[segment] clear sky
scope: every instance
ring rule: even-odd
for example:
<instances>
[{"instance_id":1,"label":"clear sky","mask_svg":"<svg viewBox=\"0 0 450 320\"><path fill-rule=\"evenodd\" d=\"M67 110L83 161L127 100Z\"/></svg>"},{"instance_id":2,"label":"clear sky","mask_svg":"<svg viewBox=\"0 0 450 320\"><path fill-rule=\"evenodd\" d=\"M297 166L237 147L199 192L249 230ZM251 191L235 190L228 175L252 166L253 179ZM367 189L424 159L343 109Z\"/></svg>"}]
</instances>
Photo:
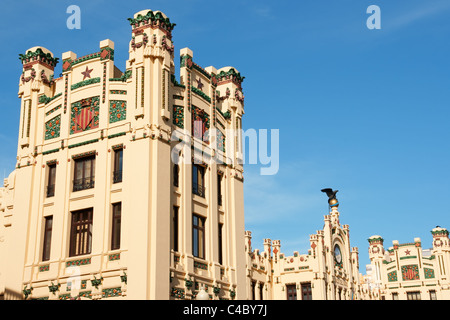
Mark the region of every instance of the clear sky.
<instances>
[{"instance_id":1,"label":"clear sky","mask_svg":"<svg viewBox=\"0 0 450 320\"><path fill-rule=\"evenodd\" d=\"M109 38L115 42L115 64L124 71L132 31L127 19L142 9L161 10L176 24L173 34L175 47L175 64L179 68L179 49L187 47L194 51L194 61L201 66L233 66L244 76L245 112L243 123L244 129L280 129L280 170L275 176L260 176L260 165L246 165L244 189L246 229L252 231L254 248L262 248L263 238L280 239L283 253L291 255L294 250L305 254L309 247L309 235L323 228L323 217L328 211L327 196L319 191L327 186L338 190L340 221L350 226L351 245L360 248L360 272L365 273L365 264L369 263L367 239L376 233L385 239L385 247L392 247L392 241L413 242L414 237L420 237L424 248L431 247L431 229L438 225L450 228L448 201L450 193L449 159L450 49L450 2L446 0L335 0L269 1L265 0L213 1L62 0L48 1L25 0L17 1L3 0L0 12L0 33L2 72L0 99L2 114L0 118L0 174L7 175L14 169L18 134L20 105L17 96L21 67L18 55L35 46L44 46L60 58L63 52L74 51L79 56L99 51L99 41ZM67 7L74 4L81 8L81 30L70 30L66 27ZM381 30L369 30L365 24L369 16L366 12L369 5L378 5L381 10ZM61 71L61 62L54 72L57 76Z\"/></svg>"}]
</instances>

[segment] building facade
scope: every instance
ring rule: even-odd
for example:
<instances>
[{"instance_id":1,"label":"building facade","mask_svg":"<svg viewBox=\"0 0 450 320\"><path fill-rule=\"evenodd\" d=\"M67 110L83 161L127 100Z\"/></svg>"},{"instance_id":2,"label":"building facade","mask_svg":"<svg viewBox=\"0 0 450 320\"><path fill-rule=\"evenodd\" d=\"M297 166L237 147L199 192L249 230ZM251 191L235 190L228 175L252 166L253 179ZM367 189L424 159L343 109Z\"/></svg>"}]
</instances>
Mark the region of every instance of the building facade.
<instances>
[{"instance_id":1,"label":"building facade","mask_svg":"<svg viewBox=\"0 0 450 320\"><path fill-rule=\"evenodd\" d=\"M371 262L370 268L371 272L368 281L370 285L366 293L372 292L368 298L374 299L389 300L446 300L450 299L450 281L449 277L450 257L450 251L449 232L444 228L438 226L431 231L433 240L433 247L429 249L423 249L421 239L416 237L413 243L400 244L397 240L393 240L393 246L386 250L383 245L384 240L381 236L375 235L369 238L369 255Z\"/></svg>"},{"instance_id":2,"label":"building facade","mask_svg":"<svg viewBox=\"0 0 450 320\"><path fill-rule=\"evenodd\" d=\"M250 230L246 232L247 282L247 295L249 299L259 300L361 300L358 251L357 247L351 247L350 242L349 225L340 225L338 206L340 204L336 201L330 205L330 213L324 217L324 228L310 236L310 248L306 254L300 254L296 250L291 257L281 252L281 244L279 240L264 239L264 248L261 252L257 249L252 250L252 239Z\"/></svg>"},{"instance_id":3,"label":"building facade","mask_svg":"<svg viewBox=\"0 0 450 320\"><path fill-rule=\"evenodd\" d=\"M64 299L77 298L100 299L192 299L203 285L213 299L246 299L245 278L243 179L241 136L243 110L242 75L234 68L203 68L193 62L193 52L187 48L180 50L180 79L176 80L172 31L175 25L160 11L142 10L129 19L131 30L128 59L123 73L114 63L114 43L109 40L101 41L97 52L80 57L70 51L62 54L62 75L56 79L53 71L60 60L44 47L34 47L19 56L24 69L19 82L20 122L16 169L9 175L0 191L0 255L7 258L0 261L0 289L4 299ZM227 137L228 132L238 132Z\"/></svg>"}]
</instances>

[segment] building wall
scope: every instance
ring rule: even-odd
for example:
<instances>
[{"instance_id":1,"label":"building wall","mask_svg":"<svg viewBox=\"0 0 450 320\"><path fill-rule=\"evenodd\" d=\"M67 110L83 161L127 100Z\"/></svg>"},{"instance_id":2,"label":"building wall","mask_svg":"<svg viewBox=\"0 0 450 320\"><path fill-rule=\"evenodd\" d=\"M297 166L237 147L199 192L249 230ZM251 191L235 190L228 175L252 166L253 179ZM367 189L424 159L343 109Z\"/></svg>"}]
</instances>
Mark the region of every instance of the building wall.
<instances>
[{"instance_id":1,"label":"building wall","mask_svg":"<svg viewBox=\"0 0 450 320\"><path fill-rule=\"evenodd\" d=\"M394 299L403 300L412 299L408 294L417 293L415 297L424 300L429 300L433 299L442 300L450 299L450 283L448 274L450 258L448 231L445 228L437 227L431 231L433 238L433 248L429 249L423 249L421 239L416 237L412 243L399 244L398 240L393 241L393 246L386 250L383 245L384 239L380 236L373 236L369 238L369 254L371 261L371 268L373 274L371 278L372 286L377 292L371 295L375 299L383 299L390 300Z\"/></svg>"},{"instance_id":2,"label":"building wall","mask_svg":"<svg viewBox=\"0 0 450 320\"><path fill-rule=\"evenodd\" d=\"M62 54L62 77L54 79L54 67L59 62L50 51L42 47L31 48L22 56L23 72L19 86L21 110L16 169L0 191L0 252L8 257L0 266L0 289L6 299L67 299L73 296L95 299L107 298L164 299L193 298L198 291L197 286L205 283L213 299L246 298L246 290L239 290L245 280L244 254L243 167L237 161L241 156L240 135L237 139L226 130L239 128L243 114L242 78L235 68L203 68L193 62L193 52L187 48L180 50L180 81L175 78L174 49L171 32L174 26L162 12L142 10L129 19L132 31L129 53L124 72L114 65L114 43L109 40L101 41L99 51L79 58L71 51ZM72 212L93 207L92 248L90 255L70 256L69 248ZM95 183L92 188L74 191L74 164L77 159L95 155ZM193 257L192 214L205 217L205 257ZM111 250L112 205L121 202L120 249ZM192 179L193 159L205 168L204 195L193 194ZM44 221L47 216L53 216L50 259L43 262ZM194 119L200 119L210 132L210 140L190 138ZM119 148L123 150L122 182L114 182L114 151ZM174 251L173 206L179 206L178 237L178 250ZM48 197L49 166L56 164L55 194ZM219 264L218 241L219 223L223 224L223 261ZM178 187L174 186L174 154L181 157ZM222 204L218 204L218 172L222 175ZM218 139L211 129L220 129L223 138Z\"/></svg>"},{"instance_id":3,"label":"building wall","mask_svg":"<svg viewBox=\"0 0 450 320\"><path fill-rule=\"evenodd\" d=\"M288 285L295 285L296 300L303 300L302 285L308 284L311 288L310 298L314 300L346 300L361 299L359 272L358 249L350 246L349 225L340 225L337 205L330 209L330 214L324 217L325 222L324 229L310 236L310 248L307 254L300 254L296 250L291 257L281 252L281 242L277 240L264 239L264 248L261 253L258 249L252 250L251 241L251 231L246 231L247 273L247 290L249 299L261 300L260 292L256 289L256 295L253 295L252 283L256 282L257 287L264 285L263 299L288 300ZM335 245L339 246L342 258L339 262L334 253Z\"/></svg>"}]
</instances>

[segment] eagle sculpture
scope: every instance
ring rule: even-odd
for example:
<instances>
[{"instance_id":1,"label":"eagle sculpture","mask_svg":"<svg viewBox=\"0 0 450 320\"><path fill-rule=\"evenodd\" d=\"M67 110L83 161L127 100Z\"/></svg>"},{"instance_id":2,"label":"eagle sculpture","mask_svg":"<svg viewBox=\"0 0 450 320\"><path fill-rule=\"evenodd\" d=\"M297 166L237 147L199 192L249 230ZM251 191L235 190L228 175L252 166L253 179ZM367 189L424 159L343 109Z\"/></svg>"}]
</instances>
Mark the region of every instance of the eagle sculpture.
<instances>
[{"instance_id":1,"label":"eagle sculpture","mask_svg":"<svg viewBox=\"0 0 450 320\"><path fill-rule=\"evenodd\" d=\"M331 204L331 202L333 199L336 200L336 201L332 201L335 203L337 202L336 196L336 194L338 191L339 190L334 190L334 191L330 188L326 188L321 190L322 192L326 193L329 198L328 201L329 204Z\"/></svg>"}]
</instances>

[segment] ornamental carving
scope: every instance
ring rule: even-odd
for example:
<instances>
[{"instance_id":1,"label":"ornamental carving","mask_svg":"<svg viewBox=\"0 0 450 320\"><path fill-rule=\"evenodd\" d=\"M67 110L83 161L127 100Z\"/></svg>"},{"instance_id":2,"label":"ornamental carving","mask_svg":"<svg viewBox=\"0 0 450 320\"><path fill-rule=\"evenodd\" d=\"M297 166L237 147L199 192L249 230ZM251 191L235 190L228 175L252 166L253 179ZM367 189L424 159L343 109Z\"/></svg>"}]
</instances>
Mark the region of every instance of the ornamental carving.
<instances>
[{"instance_id":1,"label":"ornamental carving","mask_svg":"<svg viewBox=\"0 0 450 320\"><path fill-rule=\"evenodd\" d=\"M109 123L112 123L127 119L126 118L126 108L127 104L126 101L118 100L112 100L111 102L110 100L109 117Z\"/></svg>"},{"instance_id":2,"label":"ornamental carving","mask_svg":"<svg viewBox=\"0 0 450 320\"><path fill-rule=\"evenodd\" d=\"M173 105L173 124L177 126L182 129L184 129L184 107L182 106Z\"/></svg>"},{"instance_id":3,"label":"ornamental carving","mask_svg":"<svg viewBox=\"0 0 450 320\"><path fill-rule=\"evenodd\" d=\"M408 265L406 266L402 266L401 269L402 273L402 277L403 281L415 280L419 280L419 273L418 266L416 265Z\"/></svg>"},{"instance_id":4,"label":"ornamental carving","mask_svg":"<svg viewBox=\"0 0 450 320\"><path fill-rule=\"evenodd\" d=\"M61 119L61 115L59 115L45 123L45 134L44 139L47 140L59 137L60 135Z\"/></svg>"},{"instance_id":5,"label":"ornamental carving","mask_svg":"<svg viewBox=\"0 0 450 320\"><path fill-rule=\"evenodd\" d=\"M100 100L99 96L91 97L92 98L83 99L72 104L71 111L71 119L70 134L73 134L90 130L99 127L99 110Z\"/></svg>"}]
</instances>

